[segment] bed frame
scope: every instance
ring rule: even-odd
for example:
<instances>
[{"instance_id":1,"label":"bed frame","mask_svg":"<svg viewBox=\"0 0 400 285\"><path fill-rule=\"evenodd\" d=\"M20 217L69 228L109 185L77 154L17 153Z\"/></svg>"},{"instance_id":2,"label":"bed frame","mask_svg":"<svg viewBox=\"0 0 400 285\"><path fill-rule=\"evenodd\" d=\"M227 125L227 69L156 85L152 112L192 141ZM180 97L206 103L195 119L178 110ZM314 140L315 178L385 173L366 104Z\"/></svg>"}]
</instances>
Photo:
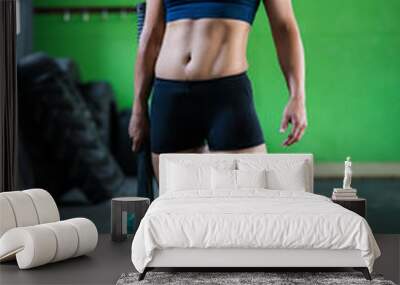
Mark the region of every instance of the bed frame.
<instances>
[{"instance_id":1,"label":"bed frame","mask_svg":"<svg viewBox=\"0 0 400 285\"><path fill-rule=\"evenodd\" d=\"M318 249L275 249L221 248L217 249L213 248L208 249L186 248L171 248L169 249L156 250L152 260L145 269L139 276L139 280L143 280L147 272L156 268L200 268L207 269L228 268L237 271L241 271L270 268L324 268L328 269L339 268L352 268L363 273L364 277L368 280L372 279L359 250L340 250ZM306 188L306 192L313 192L313 158L311 154L202 154L162 154L160 157L160 195L166 192L166 164L168 160L180 159L197 160L212 160L221 159L221 155L225 159L250 158L257 158L262 156L262 159L279 160L283 159L298 160L303 160L307 165L307 172L306 172L308 184Z\"/></svg>"},{"instance_id":2,"label":"bed frame","mask_svg":"<svg viewBox=\"0 0 400 285\"><path fill-rule=\"evenodd\" d=\"M368 280L372 279L359 250L330 250L308 249L239 249L235 248L227 249L191 249L171 248L173 249L156 250L153 258L146 268L144 272L140 274L139 280L142 280L147 272L156 268L204 268L208 269L217 268L230 268L236 271L241 271L270 268L321 268L332 269L340 267L352 268L363 273L364 277Z\"/></svg>"}]
</instances>

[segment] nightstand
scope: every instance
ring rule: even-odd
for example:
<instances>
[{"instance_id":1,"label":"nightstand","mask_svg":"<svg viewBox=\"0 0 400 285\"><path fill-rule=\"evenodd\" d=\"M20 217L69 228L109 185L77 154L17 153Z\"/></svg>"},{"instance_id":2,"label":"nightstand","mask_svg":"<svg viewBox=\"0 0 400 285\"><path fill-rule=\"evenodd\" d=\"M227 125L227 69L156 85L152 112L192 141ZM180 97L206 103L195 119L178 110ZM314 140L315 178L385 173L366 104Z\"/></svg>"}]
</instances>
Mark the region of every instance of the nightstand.
<instances>
[{"instance_id":1,"label":"nightstand","mask_svg":"<svg viewBox=\"0 0 400 285\"><path fill-rule=\"evenodd\" d=\"M347 209L352 211L365 218L366 218L366 199L362 198L357 198L359 199L340 200L332 200L334 203L338 204Z\"/></svg>"},{"instance_id":2,"label":"nightstand","mask_svg":"<svg viewBox=\"0 0 400 285\"><path fill-rule=\"evenodd\" d=\"M127 239L128 235L134 235L139 225L141 220L144 216L150 204L150 199L141 197L122 197L118 198L113 198L111 201L111 233L112 241L117 241L119 242Z\"/></svg>"}]
</instances>

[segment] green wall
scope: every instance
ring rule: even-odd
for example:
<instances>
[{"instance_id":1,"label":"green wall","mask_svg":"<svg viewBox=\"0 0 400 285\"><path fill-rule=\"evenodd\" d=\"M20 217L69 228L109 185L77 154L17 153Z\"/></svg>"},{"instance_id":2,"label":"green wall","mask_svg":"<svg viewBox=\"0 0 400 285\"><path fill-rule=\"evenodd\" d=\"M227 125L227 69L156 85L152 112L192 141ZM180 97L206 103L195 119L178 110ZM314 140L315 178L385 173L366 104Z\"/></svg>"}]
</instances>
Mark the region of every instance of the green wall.
<instances>
[{"instance_id":1,"label":"green wall","mask_svg":"<svg viewBox=\"0 0 400 285\"><path fill-rule=\"evenodd\" d=\"M400 0L389 0L382 2L369 0L336 1L318 0L293 1L302 34L306 53L307 75L307 101L309 121L309 127L303 141L286 151L311 152L315 154L318 161L342 161L346 155L351 155L355 161L400 161L400 132L396 131L400 110L400 16ZM250 64L250 73L253 80L257 108L269 147L271 151L285 151L280 145L284 136L277 132L287 95L284 82L278 66L264 11L260 9L251 37L248 53Z\"/></svg>"},{"instance_id":2,"label":"green wall","mask_svg":"<svg viewBox=\"0 0 400 285\"><path fill-rule=\"evenodd\" d=\"M111 82L116 93L119 107L126 108L131 107L133 94L133 71L135 55L137 44L137 18L135 14L129 14L124 17L119 14L109 14L108 19L103 21L101 15L91 15L89 22L84 22L81 15L72 15L70 22L65 22L62 15L34 15L34 50L43 51L55 56L74 58L79 64L83 80L107 80ZM82 1L72 0L35 0L35 7L80 6L102 6L134 5L141 1L115 0L86 0Z\"/></svg>"},{"instance_id":3,"label":"green wall","mask_svg":"<svg viewBox=\"0 0 400 285\"><path fill-rule=\"evenodd\" d=\"M400 161L398 121L400 112L400 28L400 0L386 0L384 4L374 0L328 1L303 0L293 1L301 29L306 53L307 71L307 101L309 120L309 127L303 141L288 149L281 147L284 135L278 133L282 111L287 99L286 87L278 65L263 7L261 6L251 34L248 52L250 67L249 72L253 82L256 105L268 146L270 152L313 152L319 162L343 161L344 157L351 155L355 161L376 161L387 162ZM133 68L136 49L136 15L130 15L124 20L118 15L110 16L109 21L103 21L97 16L93 16L89 22L83 22L80 16L76 16L69 22L63 22L62 17L37 15L34 22L35 28L34 45L36 50L44 50L53 55L73 57L80 63L84 80L106 79L111 81L117 94L120 108L130 107L133 89ZM79 5L131 5L138 1L87 0L79 1ZM36 0L35 6L77 5L77 0Z\"/></svg>"}]
</instances>

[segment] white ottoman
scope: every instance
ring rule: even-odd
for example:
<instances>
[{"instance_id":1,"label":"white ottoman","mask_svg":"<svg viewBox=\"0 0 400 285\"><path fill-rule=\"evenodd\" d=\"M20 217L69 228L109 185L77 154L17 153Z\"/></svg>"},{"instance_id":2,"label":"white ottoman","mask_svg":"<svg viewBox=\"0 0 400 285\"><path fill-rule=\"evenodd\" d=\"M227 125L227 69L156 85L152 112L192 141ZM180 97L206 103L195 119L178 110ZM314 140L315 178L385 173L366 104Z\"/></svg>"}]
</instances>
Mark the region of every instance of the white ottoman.
<instances>
[{"instance_id":1,"label":"white ottoman","mask_svg":"<svg viewBox=\"0 0 400 285\"><path fill-rule=\"evenodd\" d=\"M20 269L26 269L86 254L94 250L97 244L98 238L98 233L96 227L90 220L83 218L76 218L63 221L59 221L59 213L54 200L48 192L42 189L30 189L32 190L7 192L0 193L0 262L9 260L16 259Z\"/></svg>"}]
</instances>

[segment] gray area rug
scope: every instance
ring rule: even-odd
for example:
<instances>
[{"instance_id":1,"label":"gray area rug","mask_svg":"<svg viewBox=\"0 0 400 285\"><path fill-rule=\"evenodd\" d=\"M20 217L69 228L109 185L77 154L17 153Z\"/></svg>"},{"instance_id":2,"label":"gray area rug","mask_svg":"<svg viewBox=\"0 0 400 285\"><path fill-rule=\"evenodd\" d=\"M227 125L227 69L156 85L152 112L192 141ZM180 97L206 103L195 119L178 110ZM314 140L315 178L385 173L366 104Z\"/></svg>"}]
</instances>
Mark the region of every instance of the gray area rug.
<instances>
[{"instance_id":1,"label":"gray area rug","mask_svg":"<svg viewBox=\"0 0 400 285\"><path fill-rule=\"evenodd\" d=\"M144 280L138 282L138 273L134 273L122 274L117 283L117 285L155 284L160 285L166 284L173 285L200 284L225 285L232 285L263 284L272 285L313 284L342 285L353 284L357 285L359 284L396 285L392 281L384 280L382 276L378 275L372 275L373 281L366 280L361 273L357 272L148 272Z\"/></svg>"}]
</instances>

